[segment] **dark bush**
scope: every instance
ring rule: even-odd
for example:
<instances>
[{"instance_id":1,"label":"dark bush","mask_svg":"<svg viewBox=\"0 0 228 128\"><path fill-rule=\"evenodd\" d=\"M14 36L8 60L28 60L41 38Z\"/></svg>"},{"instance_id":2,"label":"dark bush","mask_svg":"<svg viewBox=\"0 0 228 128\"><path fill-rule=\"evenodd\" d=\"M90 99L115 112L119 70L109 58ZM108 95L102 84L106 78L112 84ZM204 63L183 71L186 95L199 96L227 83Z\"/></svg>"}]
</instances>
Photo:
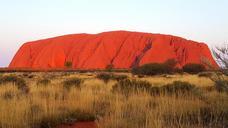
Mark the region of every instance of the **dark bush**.
<instances>
[{"instance_id":1,"label":"dark bush","mask_svg":"<svg viewBox=\"0 0 228 128\"><path fill-rule=\"evenodd\" d=\"M150 88L150 91L151 95L155 96L158 95L164 94L169 95L175 95L177 96L182 95L186 95L193 94L199 96L200 96L200 90L193 85L187 82L177 81L174 82L160 87L154 86Z\"/></svg>"},{"instance_id":2,"label":"dark bush","mask_svg":"<svg viewBox=\"0 0 228 128\"><path fill-rule=\"evenodd\" d=\"M139 67L134 68L132 69L132 73L138 75L151 75L166 74L171 74L175 72L176 70L175 65L176 67L176 61L174 59L170 59L163 63L152 63L143 65Z\"/></svg>"},{"instance_id":3,"label":"dark bush","mask_svg":"<svg viewBox=\"0 0 228 128\"><path fill-rule=\"evenodd\" d=\"M123 80L128 78L128 76L126 75L118 75L110 73L101 73L97 75L97 78L104 81L106 83L107 83L111 80L117 80L118 81Z\"/></svg>"},{"instance_id":4,"label":"dark bush","mask_svg":"<svg viewBox=\"0 0 228 128\"><path fill-rule=\"evenodd\" d=\"M153 63L151 64L146 64L136 68L133 68L132 71L133 74L142 75L151 75L164 74L166 71L166 67L162 64L157 63Z\"/></svg>"},{"instance_id":5,"label":"dark bush","mask_svg":"<svg viewBox=\"0 0 228 128\"><path fill-rule=\"evenodd\" d=\"M73 64L71 61L66 61L64 65L66 68L72 68Z\"/></svg>"},{"instance_id":6,"label":"dark bush","mask_svg":"<svg viewBox=\"0 0 228 128\"><path fill-rule=\"evenodd\" d=\"M151 86L151 84L149 82L145 81L138 80L134 80L124 79L126 80L122 80L117 83L113 86L113 92L118 92L123 94L128 95L132 93L136 93L146 91L144 92L148 92L150 90Z\"/></svg>"},{"instance_id":7,"label":"dark bush","mask_svg":"<svg viewBox=\"0 0 228 128\"><path fill-rule=\"evenodd\" d=\"M201 64L193 64L189 63L191 64L187 64L183 67L183 71L187 73L196 74L202 72L206 70L205 66Z\"/></svg>"},{"instance_id":8,"label":"dark bush","mask_svg":"<svg viewBox=\"0 0 228 128\"><path fill-rule=\"evenodd\" d=\"M193 94L198 94L198 90L199 91L195 86L196 85L193 85L187 82L177 81L173 82L172 84L168 84L166 85L161 87L162 92L166 93L167 94L175 95L190 94L191 92L191 94L195 93Z\"/></svg>"},{"instance_id":9,"label":"dark bush","mask_svg":"<svg viewBox=\"0 0 228 128\"><path fill-rule=\"evenodd\" d=\"M198 97L201 97L201 93L200 90L193 85L187 82L176 81L171 84L168 84L160 87L156 86L152 86L149 82L145 81L137 80L133 80L125 79L127 80L122 80L117 83L113 86L113 90L114 92L118 92L123 94L128 95L132 93L145 92L146 92L154 96L160 95L162 94L167 95L171 95L180 96L192 94Z\"/></svg>"},{"instance_id":10,"label":"dark bush","mask_svg":"<svg viewBox=\"0 0 228 128\"><path fill-rule=\"evenodd\" d=\"M6 76L0 77L0 84L11 83L15 84L19 90L20 90L27 93L29 90L28 86L26 84L25 80L16 76L12 75L8 76Z\"/></svg>"},{"instance_id":11,"label":"dark bush","mask_svg":"<svg viewBox=\"0 0 228 128\"><path fill-rule=\"evenodd\" d=\"M220 92L224 92L228 93L228 80L219 80L215 81L215 86L216 90Z\"/></svg>"},{"instance_id":12,"label":"dark bush","mask_svg":"<svg viewBox=\"0 0 228 128\"><path fill-rule=\"evenodd\" d=\"M79 88L80 90L81 86L81 85L84 81L82 79L78 78L72 78L68 79L64 81L63 82L64 89L65 88L69 90L73 87Z\"/></svg>"},{"instance_id":13,"label":"dark bush","mask_svg":"<svg viewBox=\"0 0 228 128\"><path fill-rule=\"evenodd\" d=\"M109 72L110 72L114 69L114 65L112 64L110 64L106 66L106 70Z\"/></svg>"},{"instance_id":14,"label":"dark bush","mask_svg":"<svg viewBox=\"0 0 228 128\"><path fill-rule=\"evenodd\" d=\"M177 63L178 62L174 59L168 59L168 60L164 62L165 67L166 69L166 73L170 73L169 74L174 72L178 70L176 67Z\"/></svg>"},{"instance_id":15,"label":"dark bush","mask_svg":"<svg viewBox=\"0 0 228 128\"><path fill-rule=\"evenodd\" d=\"M178 73L183 75L184 71L183 73L183 69L179 68L175 68L174 71L174 73Z\"/></svg>"},{"instance_id":16,"label":"dark bush","mask_svg":"<svg viewBox=\"0 0 228 128\"><path fill-rule=\"evenodd\" d=\"M35 77L35 75L29 75L28 78L31 79Z\"/></svg>"},{"instance_id":17,"label":"dark bush","mask_svg":"<svg viewBox=\"0 0 228 128\"><path fill-rule=\"evenodd\" d=\"M101 80L102 80L106 83L107 83L114 78L112 78L113 76L113 75L109 73L101 73L96 76L96 77Z\"/></svg>"},{"instance_id":18,"label":"dark bush","mask_svg":"<svg viewBox=\"0 0 228 128\"><path fill-rule=\"evenodd\" d=\"M51 80L50 80L46 78L42 79L37 81L37 85L45 85L45 86L51 83Z\"/></svg>"},{"instance_id":19,"label":"dark bush","mask_svg":"<svg viewBox=\"0 0 228 128\"><path fill-rule=\"evenodd\" d=\"M23 78L27 78L31 79L35 77L34 76L31 72L27 72L27 73L22 74Z\"/></svg>"}]
</instances>

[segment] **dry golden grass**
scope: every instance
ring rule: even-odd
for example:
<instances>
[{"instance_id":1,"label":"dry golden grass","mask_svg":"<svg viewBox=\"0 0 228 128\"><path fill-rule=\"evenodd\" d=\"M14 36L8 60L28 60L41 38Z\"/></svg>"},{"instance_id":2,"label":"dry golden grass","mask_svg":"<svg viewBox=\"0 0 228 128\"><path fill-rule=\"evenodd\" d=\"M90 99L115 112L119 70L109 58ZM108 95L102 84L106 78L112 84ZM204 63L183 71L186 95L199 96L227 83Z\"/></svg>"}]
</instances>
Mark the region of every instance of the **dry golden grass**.
<instances>
[{"instance_id":1,"label":"dry golden grass","mask_svg":"<svg viewBox=\"0 0 228 128\"><path fill-rule=\"evenodd\" d=\"M175 81L183 81L188 82L190 83L198 86L201 87L213 86L214 84L214 82L210 79L206 77L198 77L198 75L192 75L186 74L184 75L171 75L157 76L142 78L139 79L144 80L151 82L149 83L151 83L156 86L160 86L161 85L173 83Z\"/></svg>"},{"instance_id":2,"label":"dry golden grass","mask_svg":"<svg viewBox=\"0 0 228 128\"><path fill-rule=\"evenodd\" d=\"M204 92L205 100L203 100L192 95L184 97L169 96L167 95L152 96L145 92L134 94L127 97L121 94L112 92L112 86L118 82L116 81L111 81L106 84L102 81L95 78L95 74L51 73L33 73L34 77L29 79L20 73L16 73L17 76L21 76L25 79L30 90L27 95L19 90L11 83L0 85L0 128L38 128L44 119L49 119L53 117L60 116L68 112L73 112L77 110L95 115L97 119L96 121L99 127L104 128L169 128L182 127L184 128L210 126L210 123L212 123L211 127L226 127L228 124L220 124L219 117L213 117L215 122L205 122L209 124L204 125L205 121L201 116L201 111L208 107L211 109L207 112L217 113L224 112L226 115L228 111L228 98L227 94L214 91L210 92ZM148 81L154 85L161 86L178 80L182 81L186 81L201 87L213 86L214 83L209 78L203 77L199 77L196 75L173 75L169 77L159 76L140 78L136 78ZM63 87L62 82L66 79L75 77L80 78L85 80L80 89L74 88L67 90ZM48 85L37 85L36 82L43 78L48 78L52 82ZM130 77L132 75L126 74Z\"/></svg>"}]
</instances>

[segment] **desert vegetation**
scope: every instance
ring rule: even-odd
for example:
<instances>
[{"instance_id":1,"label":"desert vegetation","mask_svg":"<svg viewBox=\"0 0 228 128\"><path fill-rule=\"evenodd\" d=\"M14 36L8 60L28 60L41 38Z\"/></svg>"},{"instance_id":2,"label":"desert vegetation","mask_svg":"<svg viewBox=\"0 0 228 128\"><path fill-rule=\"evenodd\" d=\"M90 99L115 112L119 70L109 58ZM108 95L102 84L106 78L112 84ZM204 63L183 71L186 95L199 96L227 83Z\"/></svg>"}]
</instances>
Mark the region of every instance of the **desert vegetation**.
<instances>
[{"instance_id":1,"label":"desert vegetation","mask_svg":"<svg viewBox=\"0 0 228 128\"><path fill-rule=\"evenodd\" d=\"M147 75L151 76L155 75L168 74L182 73L197 74L206 71L206 69L205 65L201 64L191 63L189 63L183 66L183 68L179 68L177 67L177 63L174 59L170 59L163 63L153 63L145 64L141 66L137 67L134 67L132 70L132 74L139 75Z\"/></svg>"},{"instance_id":2,"label":"desert vegetation","mask_svg":"<svg viewBox=\"0 0 228 128\"><path fill-rule=\"evenodd\" d=\"M98 73L56 72L44 72L30 73L27 72L23 73L1 73L0 78L0 128L56 128L62 124L71 124L77 122L83 122L92 121L100 128L168 128L185 127L189 128L204 127L223 128L228 126L228 93L221 85L210 78L218 74L211 72L196 74L173 74L138 77L129 73L118 73L114 72ZM221 74L226 81L228 76Z\"/></svg>"},{"instance_id":3,"label":"desert vegetation","mask_svg":"<svg viewBox=\"0 0 228 128\"><path fill-rule=\"evenodd\" d=\"M135 67L133 68L132 71L133 74L142 75L151 75L166 74L171 74L178 71L179 70L175 67L177 63L176 62L174 59L170 59L163 63L152 63L141 65L143 66Z\"/></svg>"},{"instance_id":4,"label":"desert vegetation","mask_svg":"<svg viewBox=\"0 0 228 128\"><path fill-rule=\"evenodd\" d=\"M183 71L188 73L195 74L205 71L206 71L206 69L204 65L200 64L188 63L190 64L186 64L183 68Z\"/></svg>"}]
</instances>

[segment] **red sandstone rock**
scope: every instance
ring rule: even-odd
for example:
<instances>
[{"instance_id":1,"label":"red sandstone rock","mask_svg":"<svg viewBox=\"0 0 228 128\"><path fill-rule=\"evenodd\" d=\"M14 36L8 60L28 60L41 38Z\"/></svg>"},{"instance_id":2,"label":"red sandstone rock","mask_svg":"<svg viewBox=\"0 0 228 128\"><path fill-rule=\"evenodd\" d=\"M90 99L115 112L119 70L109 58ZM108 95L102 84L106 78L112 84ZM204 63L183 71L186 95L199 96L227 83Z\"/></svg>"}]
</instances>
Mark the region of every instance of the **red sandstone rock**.
<instances>
[{"instance_id":1,"label":"red sandstone rock","mask_svg":"<svg viewBox=\"0 0 228 128\"><path fill-rule=\"evenodd\" d=\"M34 68L39 69L60 68L64 68L64 64L67 62L72 62L74 69L105 69L107 65L111 64L116 68L130 68L133 66L144 65L142 64L157 62L161 63L169 59L176 59L178 63L177 67L182 67L188 63L202 63L202 58L206 58L214 67L219 67L214 60L208 47L206 44L184 39L179 37L168 35L155 34L134 32L120 31L115 31L113 32L106 32L98 34L80 34L68 35L52 38L30 42L24 44L19 50L8 67L13 68Z\"/></svg>"}]
</instances>

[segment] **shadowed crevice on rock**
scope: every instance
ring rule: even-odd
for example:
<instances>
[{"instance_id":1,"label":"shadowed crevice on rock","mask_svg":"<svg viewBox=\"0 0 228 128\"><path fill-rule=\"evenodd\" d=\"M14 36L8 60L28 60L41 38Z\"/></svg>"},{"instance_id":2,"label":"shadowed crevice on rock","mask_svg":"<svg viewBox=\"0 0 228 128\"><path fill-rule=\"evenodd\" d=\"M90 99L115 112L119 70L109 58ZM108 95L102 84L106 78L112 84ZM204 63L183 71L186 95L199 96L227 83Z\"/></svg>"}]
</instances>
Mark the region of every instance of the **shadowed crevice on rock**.
<instances>
[{"instance_id":1,"label":"shadowed crevice on rock","mask_svg":"<svg viewBox=\"0 0 228 128\"><path fill-rule=\"evenodd\" d=\"M131 66L131 68L133 68L138 67L141 60L147 51L151 49L152 47L152 42L150 38L148 42L145 46L145 47L139 55L137 56L136 57Z\"/></svg>"}]
</instances>

